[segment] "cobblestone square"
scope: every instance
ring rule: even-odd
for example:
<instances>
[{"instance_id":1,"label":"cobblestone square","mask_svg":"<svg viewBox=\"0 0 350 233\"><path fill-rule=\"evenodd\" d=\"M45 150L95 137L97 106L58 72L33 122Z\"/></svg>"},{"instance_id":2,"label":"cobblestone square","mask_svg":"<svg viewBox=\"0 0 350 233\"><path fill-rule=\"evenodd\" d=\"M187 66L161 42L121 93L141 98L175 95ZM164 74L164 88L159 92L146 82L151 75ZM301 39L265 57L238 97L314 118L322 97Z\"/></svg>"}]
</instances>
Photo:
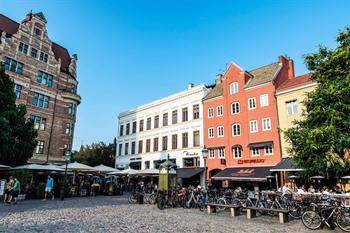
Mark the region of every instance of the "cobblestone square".
<instances>
[{"instance_id":1,"label":"cobblestone square","mask_svg":"<svg viewBox=\"0 0 350 233\"><path fill-rule=\"evenodd\" d=\"M132 205L127 202L126 196L120 197L111 197L99 196L97 197L75 198L64 199L64 201L56 200L40 201L42 200L25 201L21 202L17 205L10 205L0 204L0 232L10 233L15 232L72 232L76 233L81 232L115 232L122 233L130 232L134 233L155 232L213 232L217 233L236 232L267 232L290 232L297 233L310 232L302 225L301 221L292 221L285 224L280 224L277 217L258 217L253 220L247 220L245 216L240 216L234 219L230 217L229 212L225 212L209 215L196 209L182 209L182 208L159 210L156 206L150 205ZM318 233L329 232L329 229L316 231Z\"/></svg>"}]
</instances>

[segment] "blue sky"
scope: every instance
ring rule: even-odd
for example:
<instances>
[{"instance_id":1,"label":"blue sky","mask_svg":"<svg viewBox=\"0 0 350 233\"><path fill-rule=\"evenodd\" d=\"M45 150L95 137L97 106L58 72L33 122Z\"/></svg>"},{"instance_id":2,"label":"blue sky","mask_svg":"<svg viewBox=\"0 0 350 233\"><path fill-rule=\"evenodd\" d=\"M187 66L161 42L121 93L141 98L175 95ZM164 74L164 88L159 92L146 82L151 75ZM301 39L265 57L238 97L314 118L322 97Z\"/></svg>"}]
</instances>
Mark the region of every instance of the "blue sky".
<instances>
[{"instance_id":1,"label":"blue sky","mask_svg":"<svg viewBox=\"0 0 350 233\"><path fill-rule=\"evenodd\" d=\"M0 0L0 12L17 21L22 20L29 11L37 12L42 11L48 20L47 28L51 39L67 48L72 53L78 53L78 68L79 92L82 97L82 103L78 109L74 148L78 149L81 145L99 141L112 142L117 130L117 113L185 89L188 83L213 83L216 74L224 71L228 62L233 61L243 68L248 70L277 61L278 55L287 55L294 59L297 75L307 72L302 58L304 54L316 51L318 44L335 47L335 38L338 32L350 23L350 1L314 1L310 0L264 1L187 1L183 0L171 1L126 1L54 0L47 1L15 0Z\"/></svg>"}]
</instances>

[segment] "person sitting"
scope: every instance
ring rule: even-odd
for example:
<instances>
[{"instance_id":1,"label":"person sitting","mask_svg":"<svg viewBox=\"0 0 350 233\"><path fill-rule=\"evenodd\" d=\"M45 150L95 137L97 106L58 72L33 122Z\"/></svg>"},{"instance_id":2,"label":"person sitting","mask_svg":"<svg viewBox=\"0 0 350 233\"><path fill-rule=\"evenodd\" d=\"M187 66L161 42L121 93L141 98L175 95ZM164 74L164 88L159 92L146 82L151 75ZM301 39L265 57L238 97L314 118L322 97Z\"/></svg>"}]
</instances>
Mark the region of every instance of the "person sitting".
<instances>
[{"instance_id":1,"label":"person sitting","mask_svg":"<svg viewBox=\"0 0 350 233\"><path fill-rule=\"evenodd\" d=\"M309 189L308 190L309 193L315 193L315 189L314 189L313 185L310 185Z\"/></svg>"},{"instance_id":2,"label":"person sitting","mask_svg":"<svg viewBox=\"0 0 350 233\"><path fill-rule=\"evenodd\" d=\"M287 193L291 193L292 192L288 185L288 183L286 183L282 188L282 192L283 194Z\"/></svg>"},{"instance_id":3,"label":"person sitting","mask_svg":"<svg viewBox=\"0 0 350 233\"><path fill-rule=\"evenodd\" d=\"M304 186L302 186L297 189L297 194L305 194Z\"/></svg>"}]
</instances>

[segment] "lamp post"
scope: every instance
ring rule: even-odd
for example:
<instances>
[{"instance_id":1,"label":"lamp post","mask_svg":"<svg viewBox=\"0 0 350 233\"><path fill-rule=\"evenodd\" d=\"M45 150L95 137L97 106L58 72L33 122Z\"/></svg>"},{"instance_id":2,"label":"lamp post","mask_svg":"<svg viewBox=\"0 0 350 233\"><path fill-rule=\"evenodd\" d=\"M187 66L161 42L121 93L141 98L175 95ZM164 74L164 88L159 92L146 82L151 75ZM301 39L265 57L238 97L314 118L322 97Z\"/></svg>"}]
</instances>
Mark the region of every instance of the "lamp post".
<instances>
[{"instance_id":1,"label":"lamp post","mask_svg":"<svg viewBox=\"0 0 350 233\"><path fill-rule=\"evenodd\" d=\"M65 154L66 159L65 162L65 166L66 164L65 169L64 178L61 186L60 193L60 200L62 201L64 200L65 192L65 186L67 182L67 168L69 161L70 163L71 155L71 151L66 151Z\"/></svg>"},{"instance_id":2,"label":"lamp post","mask_svg":"<svg viewBox=\"0 0 350 233\"><path fill-rule=\"evenodd\" d=\"M207 189L207 173L206 160L208 156L208 150L205 146L204 144L204 146L201 152L202 152L202 154L204 162L204 167L205 177L204 188Z\"/></svg>"}]
</instances>

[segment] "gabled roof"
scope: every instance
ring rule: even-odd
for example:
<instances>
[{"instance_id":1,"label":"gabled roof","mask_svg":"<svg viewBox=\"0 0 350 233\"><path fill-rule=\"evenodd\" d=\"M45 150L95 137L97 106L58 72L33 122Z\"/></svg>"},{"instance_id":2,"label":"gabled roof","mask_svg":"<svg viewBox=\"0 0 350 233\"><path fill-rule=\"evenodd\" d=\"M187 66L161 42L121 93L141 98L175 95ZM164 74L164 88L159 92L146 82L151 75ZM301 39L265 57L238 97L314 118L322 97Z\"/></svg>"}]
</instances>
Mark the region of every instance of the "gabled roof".
<instances>
[{"instance_id":1,"label":"gabled roof","mask_svg":"<svg viewBox=\"0 0 350 233\"><path fill-rule=\"evenodd\" d=\"M65 73L69 74L70 55L66 48L63 47L53 42L52 45L52 51L54 52L56 60L61 59L61 71ZM18 23L4 15L0 13L0 34L3 30L4 31L11 36L17 32L19 27L19 23ZM40 14L39 12L38 15Z\"/></svg>"},{"instance_id":2,"label":"gabled roof","mask_svg":"<svg viewBox=\"0 0 350 233\"><path fill-rule=\"evenodd\" d=\"M280 63L276 62L278 63L273 63L256 69L249 71L254 77L249 80L245 86L245 88L247 88L259 85L273 81L273 80L279 71L281 67Z\"/></svg>"},{"instance_id":3,"label":"gabled roof","mask_svg":"<svg viewBox=\"0 0 350 233\"><path fill-rule=\"evenodd\" d=\"M284 82L277 88L277 92L280 91L287 90L289 89L298 87L306 85L313 83L315 83L315 81L311 80L311 73L309 73L307 74L302 75L292 78L288 79Z\"/></svg>"}]
</instances>

